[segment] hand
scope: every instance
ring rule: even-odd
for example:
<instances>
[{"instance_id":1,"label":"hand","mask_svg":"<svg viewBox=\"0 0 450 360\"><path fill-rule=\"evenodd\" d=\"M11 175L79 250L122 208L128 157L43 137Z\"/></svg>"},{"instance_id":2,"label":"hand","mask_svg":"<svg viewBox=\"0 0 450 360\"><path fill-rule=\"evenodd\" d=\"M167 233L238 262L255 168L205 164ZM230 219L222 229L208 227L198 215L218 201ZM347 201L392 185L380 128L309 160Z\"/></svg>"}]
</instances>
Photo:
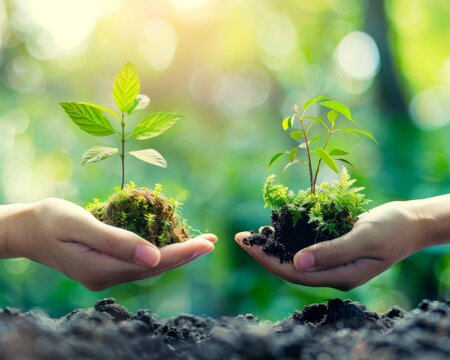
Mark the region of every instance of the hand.
<instances>
[{"instance_id":1,"label":"hand","mask_svg":"<svg viewBox=\"0 0 450 360\"><path fill-rule=\"evenodd\" d=\"M26 204L9 216L3 231L5 238L5 257L25 257L52 267L84 285L88 289L98 291L120 283L153 277L171 269L184 265L213 250L216 236L211 234L205 234L178 244L172 244L160 249L133 233L119 228L103 224L87 211L77 205L61 199L52 198L31 204ZM0 259L2 254L0 245Z\"/></svg>"},{"instance_id":2,"label":"hand","mask_svg":"<svg viewBox=\"0 0 450 360\"><path fill-rule=\"evenodd\" d=\"M292 263L281 264L276 257L269 256L263 252L259 246L248 247L241 241L251 233L245 232L236 235L236 241L242 247L262 265L273 274L286 280L298 284L312 286L326 286L346 291L361 285L390 267L394 264L426 246L427 240L426 230L411 202L391 202L375 208L361 215L351 232L334 240L322 242L301 250L296 254Z\"/></svg>"}]
</instances>

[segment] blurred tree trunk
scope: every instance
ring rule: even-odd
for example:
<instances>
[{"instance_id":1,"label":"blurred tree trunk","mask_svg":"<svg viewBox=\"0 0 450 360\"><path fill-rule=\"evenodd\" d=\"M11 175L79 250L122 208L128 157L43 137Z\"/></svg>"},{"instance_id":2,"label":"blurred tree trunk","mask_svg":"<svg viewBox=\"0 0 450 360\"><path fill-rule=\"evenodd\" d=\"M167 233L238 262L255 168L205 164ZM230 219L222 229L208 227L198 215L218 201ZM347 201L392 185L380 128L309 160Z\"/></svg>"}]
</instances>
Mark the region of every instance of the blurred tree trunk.
<instances>
[{"instance_id":1,"label":"blurred tree trunk","mask_svg":"<svg viewBox=\"0 0 450 360\"><path fill-rule=\"evenodd\" d=\"M386 194L391 194L401 199L409 199L415 187L421 180L418 176L420 172L417 162L421 150L417 144L420 134L416 126L412 123L408 108L408 100L403 90L404 86L401 81L402 77L394 59L390 39L390 31L385 10L385 0L369 0L365 20L365 31L374 39L380 54L380 66L375 89L382 117L385 121L384 128L389 131L383 131L380 135L380 150L382 158L382 169L379 175L379 185ZM396 267L399 272L401 290L406 294L415 306L423 298L438 299L438 279L434 270L435 257L427 253L422 253L417 256L405 260Z\"/></svg>"},{"instance_id":2,"label":"blurred tree trunk","mask_svg":"<svg viewBox=\"0 0 450 360\"><path fill-rule=\"evenodd\" d=\"M406 121L409 119L408 107L403 95L402 89L400 85L401 76L395 66L394 56L391 50L389 38L389 26L386 18L385 7L385 1L381 0L369 0L366 14L365 25L367 33L371 35L377 45L380 55L381 65L378 77L378 81L379 101L383 111L393 117Z\"/></svg>"}]
</instances>

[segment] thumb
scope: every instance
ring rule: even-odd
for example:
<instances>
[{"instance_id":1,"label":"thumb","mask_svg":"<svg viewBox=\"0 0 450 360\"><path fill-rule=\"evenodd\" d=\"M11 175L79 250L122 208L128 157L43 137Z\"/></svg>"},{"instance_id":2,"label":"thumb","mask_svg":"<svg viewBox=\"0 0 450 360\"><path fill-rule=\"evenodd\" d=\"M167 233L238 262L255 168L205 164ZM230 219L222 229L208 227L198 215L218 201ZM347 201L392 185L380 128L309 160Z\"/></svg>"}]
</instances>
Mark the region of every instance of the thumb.
<instances>
[{"instance_id":1,"label":"thumb","mask_svg":"<svg viewBox=\"0 0 450 360\"><path fill-rule=\"evenodd\" d=\"M358 236L358 232L353 230L347 234L333 240L321 242L301 250L294 257L293 263L296 270L299 271L315 271L328 269L349 263L359 258L364 257L365 244L366 242Z\"/></svg>"},{"instance_id":2,"label":"thumb","mask_svg":"<svg viewBox=\"0 0 450 360\"><path fill-rule=\"evenodd\" d=\"M78 242L82 243L100 252L119 259L132 263L153 267L159 264L161 257L159 249L154 245L132 232L119 228L101 223L97 221L91 225L79 228L77 234Z\"/></svg>"}]
</instances>

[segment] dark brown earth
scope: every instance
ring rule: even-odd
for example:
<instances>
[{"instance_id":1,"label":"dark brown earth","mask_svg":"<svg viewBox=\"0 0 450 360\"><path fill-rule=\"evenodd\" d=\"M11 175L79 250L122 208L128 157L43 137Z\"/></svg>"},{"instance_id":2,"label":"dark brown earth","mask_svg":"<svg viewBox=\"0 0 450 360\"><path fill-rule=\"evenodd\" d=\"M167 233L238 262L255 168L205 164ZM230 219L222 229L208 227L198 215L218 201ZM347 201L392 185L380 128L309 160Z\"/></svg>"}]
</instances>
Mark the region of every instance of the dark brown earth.
<instances>
[{"instance_id":1,"label":"dark brown earth","mask_svg":"<svg viewBox=\"0 0 450 360\"><path fill-rule=\"evenodd\" d=\"M254 233L244 240L244 244L251 246L256 245L261 246L263 251L269 255L274 256L279 258L281 263L292 262L294 255L300 250L316 243L333 239L330 235L317 231L314 225L308 222L306 218L303 218L295 224L289 212L283 212L279 213L273 211L271 216L272 220L272 228L267 226L262 228L260 232Z\"/></svg>"},{"instance_id":2,"label":"dark brown earth","mask_svg":"<svg viewBox=\"0 0 450 360\"><path fill-rule=\"evenodd\" d=\"M369 312L361 303L337 299L331 300L326 304L316 304L305 307L302 311L295 311L293 315L277 323L263 321L250 314L233 317L214 318L181 315L164 321L148 310L139 310L135 315L111 299L105 299L98 302L92 310L77 309L62 318L54 319L39 311L34 310L24 313L8 307L0 311L0 360L43 359L141 359L203 359L207 360L224 359L377 359L450 359L450 305L446 303L424 300L410 313L395 307L383 314Z\"/></svg>"}]
</instances>

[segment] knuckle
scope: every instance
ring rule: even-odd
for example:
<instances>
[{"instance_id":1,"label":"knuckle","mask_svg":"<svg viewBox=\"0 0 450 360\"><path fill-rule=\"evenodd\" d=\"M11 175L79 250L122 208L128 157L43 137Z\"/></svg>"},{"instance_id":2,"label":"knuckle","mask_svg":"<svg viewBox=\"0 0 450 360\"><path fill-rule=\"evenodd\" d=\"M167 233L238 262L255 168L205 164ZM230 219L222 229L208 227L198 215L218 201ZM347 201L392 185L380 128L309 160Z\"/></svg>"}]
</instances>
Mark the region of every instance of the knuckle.
<instances>
[{"instance_id":1,"label":"knuckle","mask_svg":"<svg viewBox=\"0 0 450 360\"><path fill-rule=\"evenodd\" d=\"M120 240L115 231L111 231L105 236L104 243L106 251L110 254L117 254L119 253L120 245Z\"/></svg>"},{"instance_id":2,"label":"knuckle","mask_svg":"<svg viewBox=\"0 0 450 360\"><path fill-rule=\"evenodd\" d=\"M323 243L322 244L323 250L325 250L324 255L325 255L322 260L323 264L318 264L321 265L325 265L332 266L339 263L341 256L340 249L336 244L334 241L327 241Z\"/></svg>"}]
</instances>

